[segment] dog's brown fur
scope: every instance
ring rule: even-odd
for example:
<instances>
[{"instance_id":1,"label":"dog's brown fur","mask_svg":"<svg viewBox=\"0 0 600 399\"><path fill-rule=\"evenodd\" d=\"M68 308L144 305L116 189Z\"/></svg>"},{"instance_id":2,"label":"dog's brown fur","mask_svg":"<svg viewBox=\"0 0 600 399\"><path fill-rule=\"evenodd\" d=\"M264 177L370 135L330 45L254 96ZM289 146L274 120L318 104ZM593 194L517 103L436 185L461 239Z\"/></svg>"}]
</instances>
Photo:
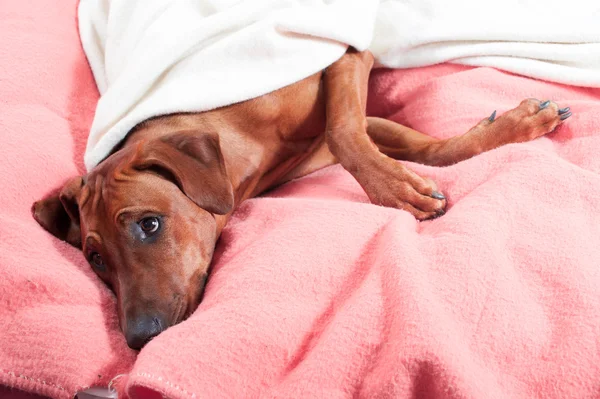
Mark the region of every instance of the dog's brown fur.
<instances>
[{"instance_id":1,"label":"dog's brown fur","mask_svg":"<svg viewBox=\"0 0 600 399\"><path fill-rule=\"evenodd\" d=\"M553 103L540 107L540 101L531 99L493 121L485 118L464 135L445 140L437 140L390 121L366 116L367 83L374 57L369 53L351 50L325 71L262 97L203 113L167 115L148 120L136 127L118 149L86 176L70 180L59 194L35 203L32 211L37 221L52 234L82 249L97 273L116 292L121 326L131 347L139 348L158 333L188 316L199 304L216 242L232 211L243 201L277 185L338 162L357 179L373 203L406 210L421 220L443 215L446 201L433 182L417 175L391 158L439 166L455 163L504 144L530 140L552 131L568 113ZM139 222L147 217L157 217L161 229L153 235L145 234Z\"/></svg>"}]
</instances>

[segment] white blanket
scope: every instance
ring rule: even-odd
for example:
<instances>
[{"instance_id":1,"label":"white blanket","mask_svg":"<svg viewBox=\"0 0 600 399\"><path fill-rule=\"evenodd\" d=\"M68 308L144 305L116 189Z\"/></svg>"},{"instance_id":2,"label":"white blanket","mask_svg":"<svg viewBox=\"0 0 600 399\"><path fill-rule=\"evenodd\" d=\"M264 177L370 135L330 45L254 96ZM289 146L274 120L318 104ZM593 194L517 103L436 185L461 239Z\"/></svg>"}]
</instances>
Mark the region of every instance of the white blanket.
<instances>
[{"instance_id":1,"label":"white blanket","mask_svg":"<svg viewBox=\"0 0 600 399\"><path fill-rule=\"evenodd\" d=\"M88 171L105 158L135 125L151 117L168 113L204 111L257 97L298 81L326 67L342 56L349 45L361 50L371 49L380 65L395 68L419 67L444 62L494 67L536 78L581 86L600 87L600 1L594 0L500 0L382 0L149 0L81 0L79 8L79 27L82 43L101 94L86 149L85 162Z\"/></svg>"}]
</instances>

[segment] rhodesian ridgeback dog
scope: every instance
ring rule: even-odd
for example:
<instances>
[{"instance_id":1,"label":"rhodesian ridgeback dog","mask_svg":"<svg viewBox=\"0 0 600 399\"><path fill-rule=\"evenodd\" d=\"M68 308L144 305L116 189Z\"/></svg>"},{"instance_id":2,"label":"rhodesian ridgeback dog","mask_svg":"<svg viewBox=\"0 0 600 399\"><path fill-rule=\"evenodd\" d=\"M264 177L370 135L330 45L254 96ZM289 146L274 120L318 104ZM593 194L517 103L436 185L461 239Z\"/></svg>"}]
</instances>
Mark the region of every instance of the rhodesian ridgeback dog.
<instances>
[{"instance_id":1,"label":"rhodesian ridgeback dog","mask_svg":"<svg viewBox=\"0 0 600 399\"><path fill-rule=\"evenodd\" d=\"M405 210L421 221L445 214L446 198L434 182L418 175L395 160L405 160L435 166L450 165L503 145L531 140L550 132L571 115L569 108L560 109L554 102L527 99L514 109L496 118L495 112L463 135L444 140L438 140L391 121L366 116L367 85L374 59L370 53L349 49L345 55L325 70L287 87L251 100L206 112L164 115L145 121L134 128L117 149L87 175L69 180L59 192L33 205L33 216L47 231L81 249L95 272L116 294L120 324L129 346L137 350L162 331L188 317L199 305L216 243L231 214L241 202L276 186L338 162L357 180L373 204Z\"/></svg>"}]
</instances>

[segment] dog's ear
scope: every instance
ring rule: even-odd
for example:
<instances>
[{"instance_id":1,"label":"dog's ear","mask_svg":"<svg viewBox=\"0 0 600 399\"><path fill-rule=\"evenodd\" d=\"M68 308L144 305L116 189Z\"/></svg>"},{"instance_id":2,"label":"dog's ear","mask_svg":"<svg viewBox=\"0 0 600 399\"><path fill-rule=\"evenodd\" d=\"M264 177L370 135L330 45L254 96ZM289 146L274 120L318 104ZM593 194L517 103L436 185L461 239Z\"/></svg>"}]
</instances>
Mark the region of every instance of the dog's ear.
<instances>
[{"instance_id":1,"label":"dog's ear","mask_svg":"<svg viewBox=\"0 0 600 399\"><path fill-rule=\"evenodd\" d=\"M147 142L142 145L140 152L134 161L133 167L137 170L152 170L172 181L194 202L200 207L212 213L222 215L229 213L234 207L234 197L232 185L227 176L225 164L217 135L199 132L194 130L176 132L164 137Z\"/></svg>"},{"instance_id":2,"label":"dog's ear","mask_svg":"<svg viewBox=\"0 0 600 399\"><path fill-rule=\"evenodd\" d=\"M32 213L35 220L46 230L58 238L78 248L82 248L78 200L83 185L83 181L82 177L77 177L68 181L59 193L51 195L45 199L35 202L32 207Z\"/></svg>"}]
</instances>

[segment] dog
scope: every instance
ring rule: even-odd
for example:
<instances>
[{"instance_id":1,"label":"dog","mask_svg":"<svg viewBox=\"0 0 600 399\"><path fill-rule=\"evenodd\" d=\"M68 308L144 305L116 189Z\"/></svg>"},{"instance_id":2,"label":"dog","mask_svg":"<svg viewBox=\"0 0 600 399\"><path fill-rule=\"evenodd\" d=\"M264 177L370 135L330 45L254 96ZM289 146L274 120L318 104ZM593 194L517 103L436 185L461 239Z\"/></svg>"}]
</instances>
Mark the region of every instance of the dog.
<instances>
[{"instance_id":1,"label":"dog","mask_svg":"<svg viewBox=\"0 0 600 399\"><path fill-rule=\"evenodd\" d=\"M80 249L96 273L116 294L120 326L130 348L139 349L165 329L182 321L194 311L201 301L214 249L221 232L235 209L242 202L267 190L337 162L357 180L373 204L405 210L421 221L445 215L446 199L434 182L418 175L395 160L403 160L437 166L453 164L506 144L528 141L549 133L571 116L569 108L560 109L554 102L525 99L519 106L496 118L495 111L463 135L440 141L392 121L366 116L368 78L374 62L373 54L349 48L345 55L326 69L294 84L254 99L206 112L158 116L138 124L113 153L86 175L72 178L55 194L33 204L32 213L37 222L50 233Z\"/></svg>"}]
</instances>

